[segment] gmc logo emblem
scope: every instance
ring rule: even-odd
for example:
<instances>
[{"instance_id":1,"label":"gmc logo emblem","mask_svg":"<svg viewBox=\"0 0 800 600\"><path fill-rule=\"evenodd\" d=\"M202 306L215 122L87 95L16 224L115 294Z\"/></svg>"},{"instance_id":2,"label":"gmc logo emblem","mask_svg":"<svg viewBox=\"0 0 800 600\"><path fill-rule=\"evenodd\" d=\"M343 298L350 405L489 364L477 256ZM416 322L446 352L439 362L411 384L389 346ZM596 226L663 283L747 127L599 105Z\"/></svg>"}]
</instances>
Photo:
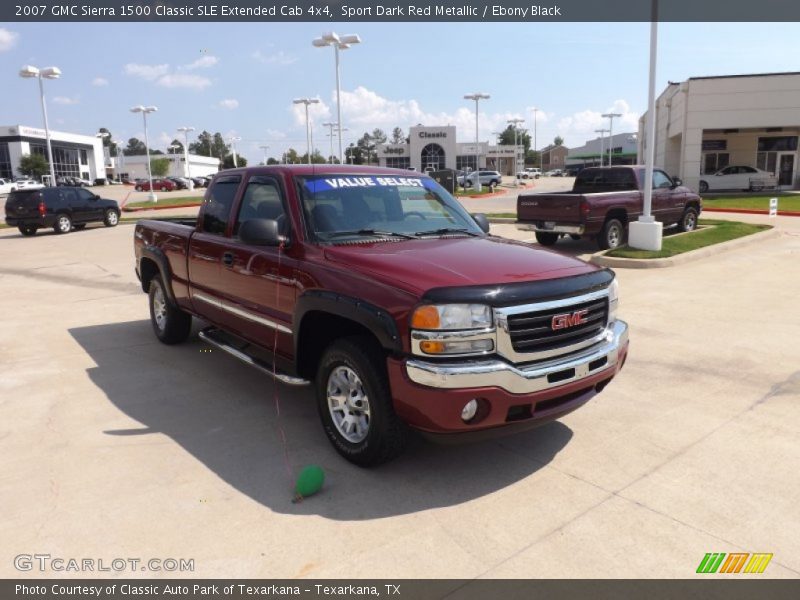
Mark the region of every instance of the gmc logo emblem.
<instances>
[{"instance_id":1,"label":"gmc logo emblem","mask_svg":"<svg viewBox=\"0 0 800 600\"><path fill-rule=\"evenodd\" d=\"M586 308L572 313L566 313L553 316L551 322L551 330L558 330L572 327L586 323L587 319L586 317L589 311Z\"/></svg>"}]
</instances>

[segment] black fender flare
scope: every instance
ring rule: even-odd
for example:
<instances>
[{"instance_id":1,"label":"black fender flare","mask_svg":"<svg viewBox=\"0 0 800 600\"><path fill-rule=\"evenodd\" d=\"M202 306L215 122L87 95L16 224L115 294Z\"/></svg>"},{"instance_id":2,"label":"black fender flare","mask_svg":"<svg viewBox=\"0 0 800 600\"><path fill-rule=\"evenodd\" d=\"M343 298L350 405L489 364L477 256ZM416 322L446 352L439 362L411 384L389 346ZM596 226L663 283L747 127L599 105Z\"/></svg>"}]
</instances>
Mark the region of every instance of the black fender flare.
<instances>
[{"instance_id":1,"label":"black fender flare","mask_svg":"<svg viewBox=\"0 0 800 600\"><path fill-rule=\"evenodd\" d=\"M310 290L303 293L296 302L294 317L294 342L295 356L298 356L300 333L302 329L302 321L306 314L312 311L327 313L350 320L366 328L375 336L383 348L395 354L402 353L402 341L395 322L391 315L383 309L358 298L332 292L320 290Z\"/></svg>"},{"instance_id":2,"label":"black fender flare","mask_svg":"<svg viewBox=\"0 0 800 600\"><path fill-rule=\"evenodd\" d=\"M177 305L171 283L172 279L172 274L169 262L166 256L160 248L151 245L144 246L140 257L139 274L141 278L141 263L142 259L148 259L153 261L158 267L160 277L169 302L174 305ZM146 294L149 290L145 288L145 283L142 277L142 289Z\"/></svg>"}]
</instances>

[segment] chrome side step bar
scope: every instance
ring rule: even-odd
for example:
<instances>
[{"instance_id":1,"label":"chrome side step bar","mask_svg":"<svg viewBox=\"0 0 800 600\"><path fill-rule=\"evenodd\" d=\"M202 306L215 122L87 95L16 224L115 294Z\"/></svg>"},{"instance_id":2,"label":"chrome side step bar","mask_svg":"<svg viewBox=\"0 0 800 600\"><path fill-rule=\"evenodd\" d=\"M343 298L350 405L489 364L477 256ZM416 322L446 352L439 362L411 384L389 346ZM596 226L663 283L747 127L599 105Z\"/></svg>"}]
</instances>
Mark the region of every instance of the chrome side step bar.
<instances>
[{"instance_id":1,"label":"chrome side step bar","mask_svg":"<svg viewBox=\"0 0 800 600\"><path fill-rule=\"evenodd\" d=\"M268 375L285 384L295 386L302 386L310 384L308 380L283 373L274 370L272 365L262 360L247 353L245 349L239 349L231 345L225 338L226 334L217 329L212 327L203 330L199 332L199 337L206 342L227 353Z\"/></svg>"}]
</instances>

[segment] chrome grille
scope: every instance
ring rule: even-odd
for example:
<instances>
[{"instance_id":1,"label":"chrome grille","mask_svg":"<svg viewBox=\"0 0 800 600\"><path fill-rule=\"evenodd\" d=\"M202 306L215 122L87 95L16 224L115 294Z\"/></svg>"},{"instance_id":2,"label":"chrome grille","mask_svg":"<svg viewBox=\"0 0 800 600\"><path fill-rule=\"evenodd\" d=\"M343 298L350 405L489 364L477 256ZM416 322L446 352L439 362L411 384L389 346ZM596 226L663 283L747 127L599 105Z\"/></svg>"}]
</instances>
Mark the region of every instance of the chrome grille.
<instances>
[{"instance_id":1,"label":"chrome grille","mask_svg":"<svg viewBox=\"0 0 800 600\"><path fill-rule=\"evenodd\" d=\"M593 337L606 327L608 312L608 305L607 298L567 306L509 316L508 321L508 328L513 349L518 352L528 352L543 351L557 348L563 345L571 345ZM554 330L552 326L553 318L559 315L572 314L584 310L588 311L585 315L585 323Z\"/></svg>"}]
</instances>

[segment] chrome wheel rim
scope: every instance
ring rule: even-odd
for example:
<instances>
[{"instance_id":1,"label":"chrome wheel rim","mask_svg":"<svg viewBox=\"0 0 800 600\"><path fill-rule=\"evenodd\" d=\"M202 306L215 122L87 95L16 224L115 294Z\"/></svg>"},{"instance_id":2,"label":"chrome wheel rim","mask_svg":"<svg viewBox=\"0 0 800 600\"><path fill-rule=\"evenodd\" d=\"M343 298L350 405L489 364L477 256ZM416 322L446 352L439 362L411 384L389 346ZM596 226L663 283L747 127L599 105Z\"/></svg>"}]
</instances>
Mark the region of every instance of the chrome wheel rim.
<instances>
[{"instance_id":1,"label":"chrome wheel rim","mask_svg":"<svg viewBox=\"0 0 800 600\"><path fill-rule=\"evenodd\" d=\"M686 231L691 231L695 229L696 223L696 219L695 214L691 213L686 215L684 226Z\"/></svg>"},{"instance_id":2,"label":"chrome wheel rim","mask_svg":"<svg viewBox=\"0 0 800 600\"><path fill-rule=\"evenodd\" d=\"M107 219L109 224L115 225L116 224L118 219L117 214L113 211L109 211Z\"/></svg>"},{"instance_id":3,"label":"chrome wheel rim","mask_svg":"<svg viewBox=\"0 0 800 600\"><path fill-rule=\"evenodd\" d=\"M359 376L350 368L346 366L337 366L329 375L327 385L327 399L329 411L334 425L341 436L351 443L360 443L368 436L370 422L370 409L369 400Z\"/></svg>"},{"instance_id":4,"label":"chrome wheel rim","mask_svg":"<svg viewBox=\"0 0 800 600\"><path fill-rule=\"evenodd\" d=\"M621 239L621 235L620 231L618 227L613 227L608 230L607 238L608 244L610 248L616 248L620 243Z\"/></svg>"},{"instance_id":5,"label":"chrome wheel rim","mask_svg":"<svg viewBox=\"0 0 800 600\"><path fill-rule=\"evenodd\" d=\"M166 314L166 304L163 292L160 286L157 286L153 295L153 314L156 325L159 331L163 331L165 327L167 317Z\"/></svg>"},{"instance_id":6,"label":"chrome wheel rim","mask_svg":"<svg viewBox=\"0 0 800 600\"><path fill-rule=\"evenodd\" d=\"M65 216L63 216L58 218L58 227L61 232L69 232L71 225L69 219Z\"/></svg>"}]
</instances>

